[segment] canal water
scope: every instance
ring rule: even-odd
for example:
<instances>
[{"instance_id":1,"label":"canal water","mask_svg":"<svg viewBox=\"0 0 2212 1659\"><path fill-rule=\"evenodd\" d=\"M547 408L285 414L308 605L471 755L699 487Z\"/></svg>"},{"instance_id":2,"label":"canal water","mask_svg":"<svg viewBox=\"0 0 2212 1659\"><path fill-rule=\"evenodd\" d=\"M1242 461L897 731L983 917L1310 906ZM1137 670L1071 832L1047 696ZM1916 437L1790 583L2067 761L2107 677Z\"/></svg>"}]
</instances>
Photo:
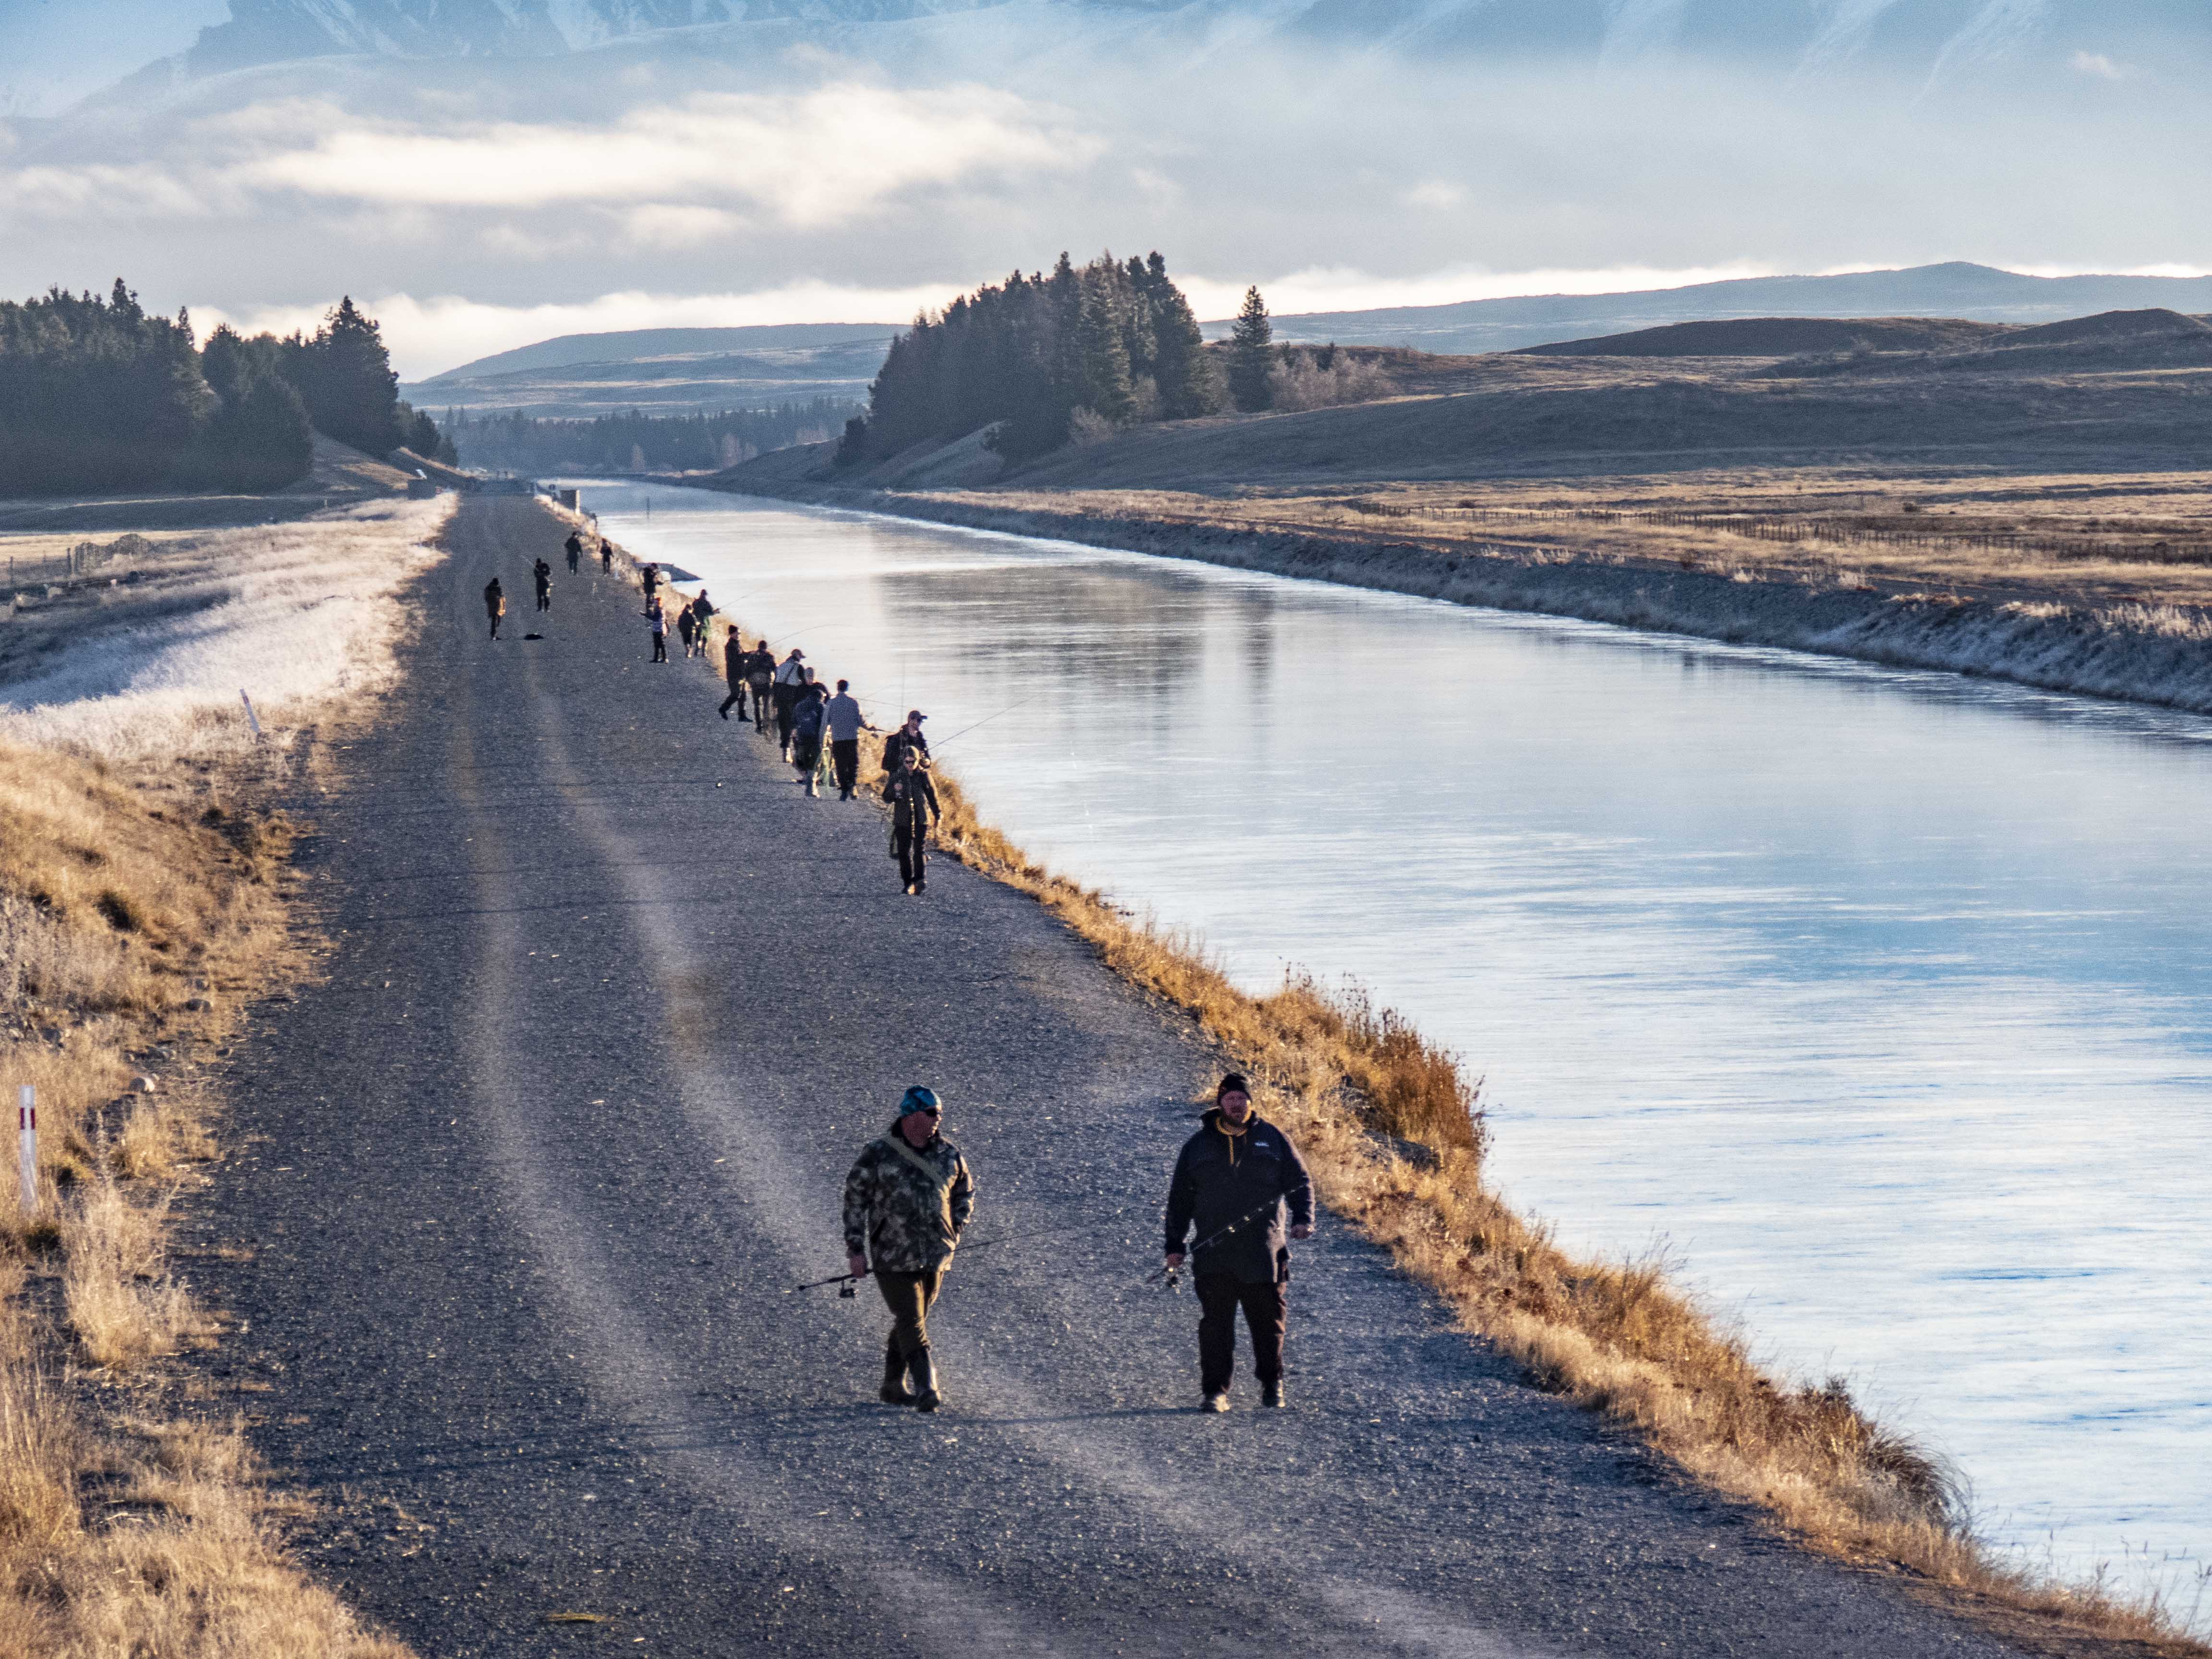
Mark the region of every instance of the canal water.
<instances>
[{"instance_id":1,"label":"canal water","mask_svg":"<svg viewBox=\"0 0 2212 1659\"><path fill-rule=\"evenodd\" d=\"M1483 1074L1501 1188L1577 1249L1617 1255L1659 1251L1773 1364L1802 1378L1841 1374L1879 1413L1957 1460L1988 1535L2043 1564L2196 1595L2212 1544L2212 721L1970 680L1449 605L1060 544L678 489L586 483L586 501L624 546L697 572L722 608L854 688L880 725L912 706L985 815L1059 869L1204 937L1242 982L1262 989L1292 966L1359 979Z\"/></svg>"}]
</instances>

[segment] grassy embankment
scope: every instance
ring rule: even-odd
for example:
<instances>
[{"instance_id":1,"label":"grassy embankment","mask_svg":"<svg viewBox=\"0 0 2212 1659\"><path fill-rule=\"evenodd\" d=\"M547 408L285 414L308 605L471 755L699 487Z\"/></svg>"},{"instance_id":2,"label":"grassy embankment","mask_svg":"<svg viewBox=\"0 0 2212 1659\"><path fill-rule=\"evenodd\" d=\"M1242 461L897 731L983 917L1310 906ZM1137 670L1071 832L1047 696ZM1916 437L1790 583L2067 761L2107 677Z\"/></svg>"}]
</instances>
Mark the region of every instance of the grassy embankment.
<instances>
[{"instance_id":1,"label":"grassy embankment","mask_svg":"<svg viewBox=\"0 0 2212 1659\"><path fill-rule=\"evenodd\" d=\"M283 872L291 826L254 805L290 762L283 727L318 713L316 695L372 690L398 609L391 602L431 508L368 508L335 523L216 532L167 544L117 574L134 582L53 595L0 629L0 672L16 684L98 672L102 652L129 653L161 689L66 699L0 724L0 1084L37 1085L40 1121L38 1216L17 1211L15 1139L9 1136L0 1204L0 1653L27 1656L285 1654L349 1659L406 1659L284 1557L286 1506L269 1494L246 1444L240 1411L173 1357L222 1340L221 1316L196 1302L167 1246L167 1211L216 1156L219 1101L200 1067L240 1035L246 1002L302 970L301 954L288 927ZM234 702L240 678L263 687L270 739L254 743Z\"/></svg>"},{"instance_id":2,"label":"grassy embankment","mask_svg":"<svg viewBox=\"0 0 2212 1659\"><path fill-rule=\"evenodd\" d=\"M1760 1506L1809 1547L1857 1564L1903 1570L1942 1598L2050 1651L2206 1654L2156 1601L2130 1601L2094 1586L2065 1585L2005 1565L1974 1540L1951 1475L1912 1444L1865 1416L1839 1379L1810 1387L1777 1382L1751 1358L1747 1340L1670 1285L1656 1261L1592 1261L1560 1249L1546 1227L1511 1211L1482 1180L1486 1137L1478 1092L1461 1063L1390 1011L1303 977L1263 997L1239 990L1194 939L1169 933L1042 866L981 818L957 781L940 769L934 779L945 811L938 843L950 855L1030 896L1094 945L1117 974L1190 1016L1259 1085L1262 1109L1299 1139L1326 1204L1391 1250L1401 1266L1445 1298L1468 1328L1516 1358L1538 1385L1626 1424L1710 1487ZM873 792L882 781L872 744L863 743L863 782ZM719 668L731 618L716 621L708 659Z\"/></svg>"}]
</instances>

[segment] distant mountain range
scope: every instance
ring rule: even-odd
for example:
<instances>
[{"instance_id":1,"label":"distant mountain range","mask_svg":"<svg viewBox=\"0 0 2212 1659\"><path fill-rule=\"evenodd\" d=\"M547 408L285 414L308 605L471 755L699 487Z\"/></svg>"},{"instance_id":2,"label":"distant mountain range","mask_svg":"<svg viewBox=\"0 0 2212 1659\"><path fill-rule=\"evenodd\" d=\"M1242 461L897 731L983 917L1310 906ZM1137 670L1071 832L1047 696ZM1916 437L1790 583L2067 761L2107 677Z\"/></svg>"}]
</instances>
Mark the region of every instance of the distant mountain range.
<instances>
[{"instance_id":1,"label":"distant mountain range","mask_svg":"<svg viewBox=\"0 0 2212 1659\"><path fill-rule=\"evenodd\" d=\"M2212 58L2212 19L2196 0L1815 0L1747 5L1741 0L231 0L229 20L202 30L185 64L196 75L329 54L544 57L680 33L687 48L711 54L719 41L772 23L840 33L865 26L1002 8L1066 15L1067 27L1143 34L1218 20L1291 35L1469 52L1487 58L1544 57L1601 61L1671 52L1756 62L1788 73L1818 73L1860 62L1940 76L2036 63L2095 74L2124 75L2132 58L2154 57L2166 69ZM204 12L204 0L167 0L179 11Z\"/></svg>"},{"instance_id":2,"label":"distant mountain range","mask_svg":"<svg viewBox=\"0 0 2212 1659\"><path fill-rule=\"evenodd\" d=\"M564 336L488 356L401 388L402 395L420 408L525 413L538 416L581 418L631 410L673 415L756 408L828 396L863 401L899 324L822 324L711 328L671 328Z\"/></svg>"},{"instance_id":3,"label":"distant mountain range","mask_svg":"<svg viewBox=\"0 0 2212 1659\"><path fill-rule=\"evenodd\" d=\"M2129 276L2033 276L1963 261L1898 270L1843 275L1739 279L1657 290L1589 295L1536 295L1423 307L1285 315L1273 319L1277 337L1287 341L1393 345L1448 354L1510 350L1687 322L1743 318L1944 318L2021 325L2047 323L2113 310L2164 308L2185 313L2212 313L2212 279ZM1229 322L1206 324L1209 337L1226 337Z\"/></svg>"}]
</instances>

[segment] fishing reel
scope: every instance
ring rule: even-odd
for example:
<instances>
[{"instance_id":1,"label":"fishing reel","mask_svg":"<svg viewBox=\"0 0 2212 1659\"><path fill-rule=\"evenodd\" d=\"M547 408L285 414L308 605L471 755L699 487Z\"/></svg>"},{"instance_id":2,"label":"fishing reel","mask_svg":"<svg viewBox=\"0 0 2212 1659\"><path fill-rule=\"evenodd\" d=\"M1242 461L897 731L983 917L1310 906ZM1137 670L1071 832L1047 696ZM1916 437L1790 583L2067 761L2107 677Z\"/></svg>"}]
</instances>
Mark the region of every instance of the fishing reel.
<instances>
[{"instance_id":1,"label":"fishing reel","mask_svg":"<svg viewBox=\"0 0 2212 1659\"><path fill-rule=\"evenodd\" d=\"M855 1283L848 1281L842 1285L838 1292L839 1299L857 1299L857 1286Z\"/></svg>"}]
</instances>

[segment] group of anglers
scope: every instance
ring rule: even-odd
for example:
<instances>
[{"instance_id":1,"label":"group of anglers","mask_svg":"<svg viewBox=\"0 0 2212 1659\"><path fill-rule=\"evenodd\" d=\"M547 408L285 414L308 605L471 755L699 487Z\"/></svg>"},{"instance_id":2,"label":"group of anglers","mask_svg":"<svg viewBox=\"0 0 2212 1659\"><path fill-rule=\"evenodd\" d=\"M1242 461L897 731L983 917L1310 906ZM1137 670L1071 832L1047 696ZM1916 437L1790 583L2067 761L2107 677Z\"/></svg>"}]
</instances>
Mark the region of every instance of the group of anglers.
<instances>
[{"instance_id":1,"label":"group of anglers","mask_svg":"<svg viewBox=\"0 0 2212 1659\"><path fill-rule=\"evenodd\" d=\"M1225 1413L1235 1369L1237 1313L1243 1312L1263 1406L1282 1408L1291 1242L1311 1236L1312 1190L1306 1166L1288 1134L1253 1111L1248 1079L1233 1073L1221 1079L1215 1103L1177 1157L1166 1199L1163 1273L1172 1284L1188 1259L1201 1311L1199 1333L1200 1410ZM863 1148L845 1179L842 1225L850 1283L872 1277L891 1316L879 1396L884 1403L934 1412L944 1400L927 1319L975 1210L975 1179L963 1155L943 1133L943 1103L932 1089L908 1088L888 1132Z\"/></svg>"},{"instance_id":2,"label":"group of anglers","mask_svg":"<svg viewBox=\"0 0 2212 1659\"><path fill-rule=\"evenodd\" d=\"M506 598L501 580L495 575L483 592L489 627L489 638L497 641L506 612ZM532 574L536 611L542 613L550 611L554 568L542 556L533 562ZM569 574L578 574L586 544L581 530L572 531L564 545ZM601 538L598 549L603 573L612 570L613 544Z\"/></svg>"},{"instance_id":3,"label":"group of anglers","mask_svg":"<svg viewBox=\"0 0 2212 1659\"><path fill-rule=\"evenodd\" d=\"M1243 1311L1263 1406L1282 1407L1290 1242L1310 1237L1314 1209L1309 1174L1289 1135L1254 1113L1247 1079L1233 1073L1221 1079L1214 1105L1179 1152L1167 1194L1163 1273L1172 1285L1188 1259L1201 1311L1199 1333L1200 1409L1228 1411L1238 1310ZM845 1180L842 1220L849 1282L872 1277L891 1316L879 1396L886 1403L936 1411L943 1398L927 1319L975 1209L975 1181L965 1158L943 1133L943 1103L930 1088L908 1089L890 1129L863 1149ZM773 718L784 758L798 768L811 796L825 764L845 801L855 799L863 717L845 679L829 693L795 647L779 663L764 639L749 649L733 630L724 647L728 692L719 710L726 720L732 708L764 735ZM909 896L925 890L927 830L940 814L921 710L913 710L884 744L884 794L892 809L892 849ZM714 609L704 591L677 610L674 624L690 655L704 653ZM655 661L665 661L670 617L657 565L642 568ZM483 592L493 639L497 639L506 600L496 576ZM550 610L551 568L541 558L532 569L538 611ZM580 531L566 541L568 568L577 572L586 544ZM611 570L612 544L600 541L602 571Z\"/></svg>"},{"instance_id":4,"label":"group of anglers","mask_svg":"<svg viewBox=\"0 0 2212 1659\"><path fill-rule=\"evenodd\" d=\"M796 769L809 796L818 796L823 781L833 781L841 800L852 801L857 794L864 715L845 678L837 680L834 695L816 676L802 649L793 647L780 663L765 638L749 648L734 629L724 642L724 670L728 690L717 711L727 720L733 707L740 721L750 717L757 732L765 735L773 719L782 758ZM886 737L881 757L884 798L891 809L890 855L898 861L904 892L912 896L926 892L928 830L942 816L939 800L929 775L930 756L921 710L909 710L902 725Z\"/></svg>"}]
</instances>

